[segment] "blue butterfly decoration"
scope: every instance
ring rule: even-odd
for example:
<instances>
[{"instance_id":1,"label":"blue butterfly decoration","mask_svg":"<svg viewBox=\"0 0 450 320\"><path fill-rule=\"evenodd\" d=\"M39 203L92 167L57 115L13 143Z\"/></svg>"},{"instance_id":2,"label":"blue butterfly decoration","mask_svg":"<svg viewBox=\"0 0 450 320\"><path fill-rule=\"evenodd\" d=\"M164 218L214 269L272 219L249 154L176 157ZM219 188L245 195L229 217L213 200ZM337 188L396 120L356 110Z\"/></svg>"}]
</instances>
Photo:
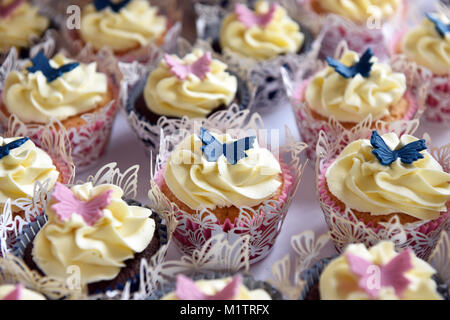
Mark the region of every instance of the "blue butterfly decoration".
<instances>
[{"instance_id":1,"label":"blue butterfly decoration","mask_svg":"<svg viewBox=\"0 0 450 320\"><path fill-rule=\"evenodd\" d=\"M13 141L3 146L0 146L0 159L2 159L4 157L9 155L11 150L12 150L19 147L29 140L29 138L28 137L24 137Z\"/></svg>"},{"instance_id":2,"label":"blue butterfly decoration","mask_svg":"<svg viewBox=\"0 0 450 320\"><path fill-rule=\"evenodd\" d=\"M419 152L427 149L424 139L418 140L410 143L404 146L398 150L391 150L386 144L381 136L376 132L378 131L373 131L372 133L370 142L374 149L372 152L377 158L381 164L387 166L394 162L399 157L404 164L410 164L425 157Z\"/></svg>"},{"instance_id":3,"label":"blue butterfly decoration","mask_svg":"<svg viewBox=\"0 0 450 320\"><path fill-rule=\"evenodd\" d=\"M112 9L111 10L117 13L118 12L123 8L126 7L131 0L125 0L118 3L115 3L109 0L95 0L94 3L95 7L97 11L101 11L108 7Z\"/></svg>"},{"instance_id":4,"label":"blue butterfly decoration","mask_svg":"<svg viewBox=\"0 0 450 320\"><path fill-rule=\"evenodd\" d=\"M208 162L213 162L217 161L220 156L224 155L230 164L234 165L243 158L248 157L245 151L253 147L256 137L254 136L244 138L227 144L223 144L220 142L210 133L204 128L202 126L200 134L200 138L204 146L200 147Z\"/></svg>"},{"instance_id":5,"label":"blue butterfly decoration","mask_svg":"<svg viewBox=\"0 0 450 320\"><path fill-rule=\"evenodd\" d=\"M39 52L36 56L31 59L33 66L26 69L32 73L39 71L41 71L47 79L48 82L51 82L62 76L63 74L68 72L74 69L79 66L79 63L70 63L62 66L58 68L54 68L50 65L49 60L43 53L44 52Z\"/></svg>"},{"instance_id":6,"label":"blue butterfly decoration","mask_svg":"<svg viewBox=\"0 0 450 320\"><path fill-rule=\"evenodd\" d=\"M436 17L433 17L431 14L427 13L426 12L426 17L432 22L433 22L438 33L444 38L446 34L450 32L450 24L446 24Z\"/></svg>"},{"instance_id":7,"label":"blue butterfly decoration","mask_svg":"<svg viewBox=\"0 0 450 320\"><path fill-rule=\"evenodd\" d=\"M359 74L366 78L370 77L370 73L373 65L370 61L373 56L372 48L368 48L361 57L359 61L353 65L354 66L349 67L334 59L330 57L326 57L326 60L329 65L334 68L336 72L346 78L352 78Z\"/></svg>"}]
</instances>

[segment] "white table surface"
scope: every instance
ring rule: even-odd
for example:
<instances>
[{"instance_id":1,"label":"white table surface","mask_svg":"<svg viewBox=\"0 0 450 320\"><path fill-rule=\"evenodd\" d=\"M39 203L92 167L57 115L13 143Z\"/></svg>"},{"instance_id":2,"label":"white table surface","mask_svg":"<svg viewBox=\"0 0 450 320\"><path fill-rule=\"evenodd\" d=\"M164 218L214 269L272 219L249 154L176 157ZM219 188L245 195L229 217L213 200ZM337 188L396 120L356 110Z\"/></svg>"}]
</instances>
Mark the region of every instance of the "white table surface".
<instances>
[{"instance_id":1,"label":"white table surface","mask_svg":"<svg viewBox=\"0 0 450 320\"><path fill-rule=\"evenodd\" d=\"M251 266L250 272L258 279L266 279L270 277L272 265L287 254L293 254L290 243L291 237L307 230L313 230L319 236L328 230L316 197L315 188L314 168L311 163L305 167L304 175L286 218L280 234L272 250L265 259ZM111 140L107 152L96 165L76 177L76 179L85 179L88 175L93 174L104 165L115 161L122 172L136 164L140 164L138 191L137 199L143 203L148 203L147 193L149 188L150 172L150 159L144 152L144 148L129 126L123 113L119 113L114 125ZM279 106L273 110L262 114L266 129L282 129L280 136L284 134L284 125L286 124L294 135L299 138L294 116L290 105L286 103ZM430 135L434 145L439 146L450 142L450 126L438 124L423 122L414 136L421 137L427 131ZM177 259L181 256L173 242L168 253L168 259ZM326 249L326 253L332 253L334 249L331 244Z\"/></svg>"}]
</instances>

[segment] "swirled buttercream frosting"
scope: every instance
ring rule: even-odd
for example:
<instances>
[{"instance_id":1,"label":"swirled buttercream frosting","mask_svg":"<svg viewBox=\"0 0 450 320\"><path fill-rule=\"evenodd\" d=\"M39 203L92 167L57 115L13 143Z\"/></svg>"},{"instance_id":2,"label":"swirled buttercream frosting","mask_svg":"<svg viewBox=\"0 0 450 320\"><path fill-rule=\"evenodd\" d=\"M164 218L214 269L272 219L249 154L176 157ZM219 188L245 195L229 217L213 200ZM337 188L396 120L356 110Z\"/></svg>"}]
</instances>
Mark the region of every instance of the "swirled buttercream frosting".
<instances>
[{"instance_id":1,"label":"swirled buttercream frosting","mask_svg":"<svg viewBox=\"0 0 450 320\"><path fill-rule=\"evenodd\" d=\"M21 71L13 71L7 76L3 93L3 103L9 113L14 114L21 120L28 123L49 123L51 119L64 120L74 116L82 114L94 109L103 103L108 91L108 81L106 75L97 71L97 63L93 62L88 64L81 63L71 71L64 73L54 81L49 82L45 76L41 71L33 72L29 72L26 68ZM74 61L65 57L61 54L58 54L50 60L50 65L54 68L58 68Z\"/></svg>"},{"instance_id":2,"label":"swirled buttercream frosting","mask_svg":"<svg viewBox=\"0 0 450 320\"><path fill-rule=\"evenodd\" d=\"M269 150L261 147L255 141L252 148L246 151L248 157L243 158L233 165L229 163L223 154L215 162L209 162L201 151L202 142L197 135L190 135L181 142L170 155L165 167L164 176L166 184L176 197L193 210L205 208L213 209L217 207L228 207L232 206L239 207L246 206L251 207L259 204L273 196L282 184L280 175L281 169L279 162ZM235 141L228 135L212 135L222 143Z\"/></svg>"},{"instance_id":3,"label":"swirled buttercream frosting","mask_svg":"<svg viewBox=\"0 0 450 320\"><path fill-rule=\"evenodd\" d=\"M435 74L440 75L450 74L450 33L446 33L445 36L440 35L435 26L428 18L425 18L421 25L408 32L404 38L403 45L403 52L406 56L420 65L425 67L430 70ZM450 24L450 19L443 15L439 15L439 19L446 24Z\"/></svg>"},{"instance_id":4,"label":"swirled buttercream frosting","mask_svg":"<svg viewBox=\"0 0 450 320\"><path fill-rule=\"evenodd\" d=\"M182 80L172 71L166 59L163 59L153 71L149 74L146 85L144 89L144 97L147 107L153 112L159 115L178 117L187 116L191 118L204 118L221 105L227 105L231 103L235 97L237 90L237 78L226 71L228 66L215 58L211 60L207 71L203 78L200 77L193 73L189 72L186 78ZM201 58L205 54L201 49L196 49L191 53L181 59L175 56L170 57L182 67L193 64Z\"/></svg>"},{"instance_id":5,"label":"swirled buttercream frosting","mask_svg":"<svg viewBox=\"0 0 450 320\"><path fill-rule=\"evenodd\" d=\"M155 222L150 217L152 211L144 207L130 206L122 199L123 193L122 189L114 185L106 184L94 186L90 182L69 188L77 201L85 204L74 205L69 196L63 200L59 195L57 201L54 195L46 209L48 221L35 237L33 244L32 257L37 266L48 276L65 279L69 265L79 267L82 285L100 281L114 279L125 265L125 261L133 258L135 253L141 252L146 249L153 237L155 230ZM86 216L86 206L101 211L95 220L88 220ZM100 202L98 197L103 197L105 192L110 194L109 199L104 207L91 207ZM61 210L72 215L62 215Z\"/></svg>"},{"instance_id":6,"label":"swirled buttercream frosting","mask_svg":"<svg viewBox=\"0 0 450 320\"><path fill-rule=\"evenodd\" d=\"M389 107L399 102L407 90L405 74L393 72L389 65L377 61L376 57L372 57L373 64L371 69L370 76L366 78L359 74L351 78L345 78L341 75L332 67L328 66L314 75L306 87L305 96L307 104L312 110L325 117L334 117L337 121L357 123L365 119L368 115L372 115L372 119L379 119L385 116L389 115ZM342 55L340 62L349 67L359 61L359 55L355 52L349 50Z\"/></svg>"},{"instance_id":7,"label":"swirled buttercream frosting","mask_svg":"<svg viewBox=\"0 0 450 320\"><path fill-rule=\"evenodd\" d=\"M33 197L36 182L43 183L48 180L48 188L51 189L55 184L59 177L59 173L49 155L41 149L37 147L31 140L28 140L18 147L10 150L8 155L4 156L0 159L0 207L2 208L8 198L15 200L19 198ZM18 137L9 138L0 137L0 148L8 144L21 138Z\"/></svg>"},{"instance_id":8,"label":"swirled buttercream frosting","mask_svg":"<svg viewBox=\"0 0 450 320\"><path fill-rule=\"evenodd\" d=\"M89 4L82 12L80 35L84 42L89 43L96 49L99 50L103 47L107 47L117 52L123 52L145 46L156 40L162 36L166 30L167 24L167 20L164 16L158 15L158 8L150 5L148 1L144 0L133 0L123 8L117 12L113 11L108 7L98 12L93 4Z\"/></svg>"},{"instance_id":9,"label":"swirled buttercream frosting","mask_svg":"<svg viewBox=\"0 0 450 320\"><path fill-rule=\"evenodd\" d=\"M354 21L362 23L365 22L372 17L385 20L395 15L402 6L402 0L317 0L322 9L328 12L340 15Z\"/></svg>"},{"instance_id":10,"label":"swirled buttercream frosting","mask_svg":"<svg viewBox=\"0 0 450 320\"><path fill-rule=\"evenodd\" d=\"M410 164L405 164L399 158L389 165L382 165L372 151L374 150L369 140L361 139L351 143L346 147L328 168L326 172L326 179L330 192L348 207L361 212L367 212L373 215L385 215L393 213L403 213L422 220L430 220L438 218L442 212L447 211L446 204L450 199L450 174L446 173L438 162L425 150L420 152L425 157ZM396 150L418 139L409 135L403 135L400 139L394 132L381 136L391 150Z\"/></svg>"},{"instance_id":11,"label":"swirled buttercream frosting","mask_svg":"<svg viewBox=\"0 0 450 320\"><path fill-rule=\"evenodd\" d=\"M49 25L49 19L39 14L37 8L26 2L24 2L15 9L8 15L5 17L0 17L0 51L4 52L8 50L12 47L21 48L28 48L30 45L30 37L41 37ZM8 5L8 1L3 5Z\"/></svg>"},{"instance_id":12,"label":"swirled buttercream frosting","mask_svg":"<svg viewBox=\"0 0 450 320\"><path fill-rule=\"evenodd\" d=\"M278 4L272 18L267 25L254 25L250 27L246 26L236 13L230 13L222 22L220 33L220 45L222 50L231 52L260 61L270 59L282 54L297 52L303 44L305 38L298 24L288 16L286 9L285 9ZM265 1L258 1L255 5L254 13L256 16L266 14L269 10L269 3Z\"/></svg>"},{"instance_id":13,"label":"swirled buttercream frosting","mask_svg":"<svg viewBox=\"0 0 450 320\"><path fill-rule=\"evenodd\" d=\"M350 244L345 250L343 254L329 263L323 271L320 277L319 284L320 295L322 300L367 300L371 299L388 300L438 300L442 299L437 290L437 286L432 277L436 272L428 263L416 257L411 250L401 253L396 253L393 242L383 241L368 249L362 244Z\"/></svg>"}]
</instances>

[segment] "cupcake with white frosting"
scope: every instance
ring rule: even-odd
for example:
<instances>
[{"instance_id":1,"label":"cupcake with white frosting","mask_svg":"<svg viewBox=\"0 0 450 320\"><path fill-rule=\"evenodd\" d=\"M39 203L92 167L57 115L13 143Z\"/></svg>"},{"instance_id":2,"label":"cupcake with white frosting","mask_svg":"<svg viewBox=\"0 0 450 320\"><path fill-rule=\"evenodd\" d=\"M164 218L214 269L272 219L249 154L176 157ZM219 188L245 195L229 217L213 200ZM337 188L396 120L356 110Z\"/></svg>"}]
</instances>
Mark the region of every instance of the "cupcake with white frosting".
<instances>
[{"instance_id":1,"label":"cupcake with white frosting","mask_svg":"<svg viewBox=\"0 0 450 320\"><path fill-rule=\"evenodd\" d=\"M431 265L416 256L412 250L408 249L399 252L395 250L394 243L389 241L382 241L367 249L364 244L350 244L340 256L324 260L305 272L309 286L302 299L309 300L443 300L443 298L438 290L438 286L434 278L436 271Z\"/></svg>"},{"instance_id":2,"label":"cupcake with white frosting","mask_svg":"<svg viewBox=\"0 0 450 320\"><path fill-rule=\"evenodd\" d=\"M111 131L111 127L120 103L119 75L113 73L111 63L108 71L104 71L102 62L89 58L89 62L81 62L57 52L51 59L42 52L38 52L22 69L13 69L9 71L1 84L2 90L0 101L0 108L2 124L5 130L9 119L12 115L28 129L27 134L37 142L42 128L53 122L57 121L56 130L67 131L71 146L75 164L81 168L91 164L105 152ZM78 136L82 131L82 137Z\"/></svg>"},{"instance_id":3,"label":"cupcake with white frosting","mask_svg":"<svg viewBox=\"0 0 450 320\"><path fill-rule=\"evenodd\" d=\"M27 1L15 0L4 0L0 6L0 53L7 53L11 48L15 48L19 51L23 51L29 49L32 44L32 38L41 38L50 25L49 19L38 12L38 8Z\"/></svg>"},{"instance_id":4,"label":"cupcake with white frosting","mask_svg":"<svg viewBox=\"0 0 450 320\"><path fill-rule=\"evenodd\" d=\"M192 118L205 118L216 111L225 109L233 103L239 101L238 84L238 77L232 74L225 63L212 57L211 53L195 48L192 52L183 57L166 54L154 70L149 73L141 97L136 101L135 110L144 115L151 124L156 124L161 115L170 118L181 118L185 116Z\"/></svg>"},{"instance_id":5,"label":"cupcake with white frosting","mask_svg":"<svg viewBox=\"0 0 450 320\"><path fill-rule=\"evenodd\" d=\"M188 47L178 54L163 54L145 68L149 72L144 72L140 79L135 77L128 82L129 95L126 104L126 109L129 124L143 143L147 152L153 151L155 156L158 151L160 133L167 123L175 123L183 118L203 120L215 116L221 112L235 113L249 109L253 106L254 91L245 74L229 66L210 51L208 47L198 44L192 48L189 44L181 39L179 44L180 48Z\"/></svg>"},{"instance_id":6,"label":"cupcake with white frosting","mask_svg":"<svg viewBox=\"0 0 450 320\"><path fill-rule=\"evenodd\" d=\"M82 288L87 288L89 293L103 292L121 287L130 280L134 291L138 283L141 258L149 259L161 246L159 230L159 226L152 217L152 211L147 208L126 203L122 198L123 194L122 188L109 184L103 184L95 186L90 183L79 184L69 188L61 184L57 184L45 211L48 220L43 226L39 224L30 225L26 231L27 236L20 239L17 254L23 254L23 259L30 269L37 270L42 274L64 280L68 276L67 269L76 267L79 272L79 283Z\"/></svg>"},{"instance_id":7,"label":"cupcake with white frosting","mask_svg":"<svg viewBox=\"0 0 450 320\"><path fill-rule=\"evenodd\" d=\"M259 61L268 60L287 53L295 53L301 50L305 41L305 36L302 32L301 28L297 22L290 18L285 8L276 3L270 4L266 1L259 1L255 3L254 10L248 8L242 4L236 4L234 12L227 15L222 22L220 32L219 41L221 50L226 53L229 52Z\"/></svg>"},{"instance_id":8,"label":"cupcake with white frosting","mask_svg":"<svg viewBox=\"0 0 450 320\"><path fill-rule=\"evenodd\" d=\"M420 235L434 239L439 232L448 221L448 209L450 205L450 175L446 170L446 164L438 162L428 151L424 139L420 140L410 135L405 134L399 137L394 133L388 133L380 136L377 131L373 131L370 139L359 139L350 143L341 151L336 154L322 155L317 181L318 192L324 213L329 220L330 228L334 228L334 220L329 216L334 215L355 223L362 223L361 227L376 233L382 232L396 220L403 227L408 238L414 239ZM430 240L425 243L417 243L415 247L416 253L421 257L425 257L429 254L434 242ZM350 235L346 234L343 239L344 243Z\"/></svg>"},{"instance_id":9,"label":"cupcake with white frosting","mask_svg":"<svg viewBox=\"0 0 450 320\"><path fill-rule=\"evenodd\" d=\"M81 13L80 28L66 32L64 36L68 46L77 52L89 44L96 52L105 49L112 51L116 57L122 61L148 61L149 53L153 47L170 47L175 39L179 27L176 22L179 13L169 4L163 4L155 5L152 1L144 0L100 1L95 0L83 7ZM170 38L166 37L170 33Z\"/></svg>"},{"instance_id":10,"label":"cupcake with white frosting","mask_svg":"<svg viewBox=\"0 0 450 320\"><path fill-rule=\"evenodd\" d=\"M420 75L424 81L430 81L430 87L426 101L427 107L425 110L425 115L428 120L438 122L445 122L449 120L450 90L450 34L448 26L450 25L450 18L443 14L427 13L422 23L408 30L404 30L398 34L393 44L393 52L397 54L403 54L407 60L411 61L418 65L420 69Z\"/></svg>"},{"instance_id":11,"label":"cupcake with white frosting","mask_svg":"<svg viewBox=\"0 0 450 320\"><path fill-rule=\"evenodd\" d=\"M314 149L321 129L328 133L330 124L335 121L339 123L341 127L347 130L351 130L370 118L370 123L373 129L377 122L388 124L398 121L410 121L420 114L421 106L417 97L417 93L409 84L405 74L394 70L389 63L380 62L373 54L370 48L360 55L350 49L343 52L341 57L338 61L327 56L327 66L315 70L314 74L306 79L302 77L297 83L292 84L294 88L291 94L291 103L297 119L298 127L304 141Z\"/></svg>"},{"instance_id":12,"label":"cupcake with white frosting","mask_svg":"<svg viewBox=\"0 0 450 320\"><path fill-rule=\"evenodd\" d=\"M215 52L223 56L223 58L237 65L242 69L247 71L256 87L255 101L255 107L262 109L273 109L286 98L280 72L281 66L287 66L310 50L313 40L313 33L301 23L301 11L297 1L291 0L282 2L274 1L250 1L228 2L224 5L222 1L216 0L204 5L200 4L196 7L198 15L197 22L197 33L199 38L210 42ZM216 17L210 18L213 13Z\"/></svg>"},{"instance_id":13,"label":"cupcake with white frosting","mask_svg":"<svg viewBox=\"0 0 450 320\"><path fill-rule=\"evenodd\" d=\"M212 159L202 147L210 136L209 131L203 130L200 135L189 135L174 149L166 163L161 177L161 190L167 198L177 206L179 210L192 215L206 209L210 210L216 217L220 224L235 223L240 213L240 208L249 207L256 211L267 200L271 200L283 202L291 185L291 177L286 168L282 166L277 158L267 149L259 146L257 141L253 139L253 144L245 151L245 155L234 163L230 162L230 158L224 154ZM220 135L212 134L213 139L220 145L225 144L231 146L238 143L236 139L232 139L229 135Z\"/></svg>"}]
</instances>

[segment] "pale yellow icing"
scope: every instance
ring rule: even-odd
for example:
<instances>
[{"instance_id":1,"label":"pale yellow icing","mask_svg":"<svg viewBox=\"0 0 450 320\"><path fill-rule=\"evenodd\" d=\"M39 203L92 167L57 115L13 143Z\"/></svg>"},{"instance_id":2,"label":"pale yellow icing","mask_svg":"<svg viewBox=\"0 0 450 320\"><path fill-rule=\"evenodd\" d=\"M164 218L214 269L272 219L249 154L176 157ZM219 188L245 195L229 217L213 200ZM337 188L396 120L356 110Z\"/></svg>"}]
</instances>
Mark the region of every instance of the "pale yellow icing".
<instances>
[{"instance_id":1,"label":"pale yellow icing","mask_svg":"<svg viewBox=\"0 0 450 320\"><path fill-rule=\"evenodd\" d=\"M220 156L216 162L208 162L201 150L202 143L198 135L189 135L174 150L167 161L164 174L166 184L178 199L194 210L204 208L210 208L235 206L239 207L246 206L253 207L272 197L281 185L280 177L281 169L279 162L269 150L258 146L256 140L252 148L246 152L248 156L240 160L234 165L229 163L224 155ZM229 135L213 135L220 141L229 143L233 141Z\"/></svg>"},{"instance_id":2,"label":"pale yellow icing","mask_svg":"<svg viewBox=\"0 0 450 320\"><path fill-rule=\"evenodd\" d=\"M325 117L334 117L337 121L346 122L352 122L356 123L361 121L371 114L373 119L379 119L385 116L389 115L389 106L395 104L402 98L406 91L406 80L405 75L401 73L393 72L390 66L386 64L377 62L376 56L372 58L373 64L370 75L367 79L360 74L348 79L337 73L333 67L328 66L316 74L307 85L305 96L309 107L319 114ZM356 52L350 51L346 51L339 61L349 67L359 61L359 56Z\"/></svg>"},{"instance_id":3,"label":"pale yellow icing","mask_svg":"<svg viewBox=\"0 0 450 320\"><path fill-rule=\"evenodd\" d=\"M450 33L447 33L443 38L437 31L434 24L427 18L425 18L421 25L408 32L403 41L403 53L418 64L431 70L434 74L441 75L450 74ZM450 24L450 19L444 15L438 15L441 21L446 24Z\"/></svg>"},{"instance_id":4,"label":"pale yellow icing","mask_svg":"<svg viewBox=\"0 0 450 320\"><path fill-rule=\"evenodd\" d=\"M36 182L43 183L48 180L48 188L51 189L55 184L59 177L59 173L53 163L49 155L39 148L30 140L29 140L17 148L10 150L10 154L0 159L0 208L2 208L8 198L15 200L19 198L29 197L33 197L34 190ZM0 137L0 146L3 146L13 141L20 139L22 137L6 138Z\"/></svg>"},{"instance_id":5,"label":"pale yellow icing","mask_svg":"<svg viewBox=\"0 0 450 320\"><path fill-rule=\"evenodd\" d=\"M152 239L155 231L155 221L149 218L152 211L144 207L130 206L122 199L123 192L118 186L106 184L94 186L90 183L75 185L71 189L79 200L88 201L108 190L113 190L111 203L102 210L103 216L94 225L89 226L79 214L72 214L68 221L62 222L51 207L56 201L51 201L46 210L48 221L39 232L34 240L32 255L35 263L46 275L63 279L68 276L68 267L73 266L79 267L81 280L80 284L84 284L106 280L110 280L116 277L128 259L132 259L135 253L144 251Z\"/></svg>"},{"instance_id":6,"label":"pale yellow icing","mask_svg":"<svg viewBox=\"0 0 450 320\"><path fill-rule=\"evenodd\" d=\"M18 7L8 16L5 18L0 17L0 51L8 51L11 47L22 48L28 48L30 44L30 36L41 37L49 25L49 19L38 14L38 8L33 6L26 2L24 2Z\"/></svg>"},{"instance_id":7,"label":"pale yellow icing","mask_svg":"<svg viewBox=\"0 0 450 320\"><path fill-rule=\"evenodd\" d=\"M373 215L385 215L393 213L404 213L422 220L429 220L438 218L441 212L447 212L446 204L450 199L450 174L444 172L440 164L425 150L421 152L424 158L414 162L410 165L402 163L400 158L388 166L382 165L372 152L373 149L368 139L360 139L349 144L327 170L326 175L327 184L331 193L350 208L363 212L368 212ZM409 143L418 139L409 135L404 135L399 139L395 133L391 133L381 136L386 143L393 151Z\"/></svg>"},{"instance_id":8,"label":"pale yellow icing","mask_svg":"<svg viewBox=\"0 0 450 320\"><path fill-rule=\"evenodd\" d=\"M402 6L402 0L319 0L320 5L323 10L343 16L354 21L363 23L373 16L380 19L387 19L395 15ZM377 8L375 10L371 7Z\"/></svg>"},{"instance_id":9,"label":"pale yellow icing","mask_svg":"<svg viewBox=\"0 0 450 320\"><path fill-rule=\"evenodd\" d=\"M49 123L51 119L64 120L70 117L87 112L95 108L104 100L108 90L107 75L96 71L97 67L97 62L87 64L80 63L78 67L64 74L52 82L48 82L47 79L41 71L31 73L25 69L21 71L12 71L7 77L3 93L3 102L9 113L14 114L21 120L25 122L44 123ZM57 54L54 58L49 61L52 67L56 68L75 61L66 58L61 54Z\"/></svg>"},{"instance_id":10,"label":"pale yellow icing","mask_svg":"<svg viewBox=\"0 0 450 320\"><path fill-rule=\"evenodd\" d=\"M364 290L359 287L358 282L360 278L351 271L348 261L345 255L349 253L355 255L371 262L375 265L384 266L394 258L398 254L395 250L393 242L383 241L367 250L363 244L350 244L342 255L329 263L323 271L320 277L319 284L320 294L322 300L367 300L371 298ZM418 258L412 254L412 260L413 268L406 272L405 276L410 282L407 288L400 296L396 295L393 287L381 287L379 293L378 299L383 300L441 300L442 298L436 290L437 286L432 277L435 271L428 263Z\"/></svg>"},{"instance_id":11,"label":"pale yellow icing","mask_svg":"<svg viewBox=\"0 0 450 320\"><path fill-rule=\"evenodd\" d=\"M223 21L220 32L220 42L221 48L225 51L229 51L258 60L265 60L287 53L295 53L300 49L304 41L304 36L300 29L299 25L289 17L285 9L278 5L274 18L266 27L256 26L248 28L241 22L238 19L235 13L228 14ZM268 12L270 3L264 1L258 1L255 5L255 14L263 14Z\"/></svg>"},{"instance_id":12,"label":"pale yellow icing","mask_svg":"<svg viewBox=\"0 0 450 320\"><path fill-rule=\"evenodd\" d=\"M19 300L46 300L46 298L42 295L41 294L23 287L21 293L21 299ZM16 286L15 285L11 285L7 284L9 285L0 285L0 300L2 300L16 288Z\"/></svg>"},{"instance_id":13,"label":"pale yellow icing","mask_svg":"<svg viewBox=\"0 0 450 320\"><path fill-rule=\"evenodd\" d=\"M201 292L207 295L212 295L216 294L222 290L232 279L231 277L222 279L202 280L195 281L196 286L200 289ZM238 291L237 295L232 300L272 300L269 294L265 290L261 289L250 290L244 285L240 285ZM161 300L179 300L175 292L171 292L162 297Z\"/></svg>"},{"instance_id":14,"label":"pale yellow icing","mask_svg":"<svg viewBox=\"0 0 450 320\"><path fill-rule=\"evenodd\" d=\"M229 105L233 100L237 91L237 78L226 71L227 65L213 58L210 65L210 69L203 80L193 74L189 74L185 80L180 80L171 72L169 67L163 59L159 64L158 67L149 74L144 91L144 97L148 108L155 113L161 115L179 117L187 116L191 118L204 118L220 105ZM202 50L196 49L193 52L187 55L182 60L175 56L174 57L184 64L192 64L205 54Z\"/></svg>"},{"instance_id":15,"label":"pale yellow icing","mask_svg":"<svg viewBox=\"0 0 450 320\"><path fill-rule=\"evenodd\" d=\"M99 11L97 11L94 5L90 4L83 10L81 22L81 36L84 41L91 44L97 51L103 47L107 47L117 51L125 51L145 46L162 36L166 29L167 22L165 17L158 14L158 8L150 6L149 2L145 0L134 0L116 13L109 8Z\"/></svg>"}]
</instances>

